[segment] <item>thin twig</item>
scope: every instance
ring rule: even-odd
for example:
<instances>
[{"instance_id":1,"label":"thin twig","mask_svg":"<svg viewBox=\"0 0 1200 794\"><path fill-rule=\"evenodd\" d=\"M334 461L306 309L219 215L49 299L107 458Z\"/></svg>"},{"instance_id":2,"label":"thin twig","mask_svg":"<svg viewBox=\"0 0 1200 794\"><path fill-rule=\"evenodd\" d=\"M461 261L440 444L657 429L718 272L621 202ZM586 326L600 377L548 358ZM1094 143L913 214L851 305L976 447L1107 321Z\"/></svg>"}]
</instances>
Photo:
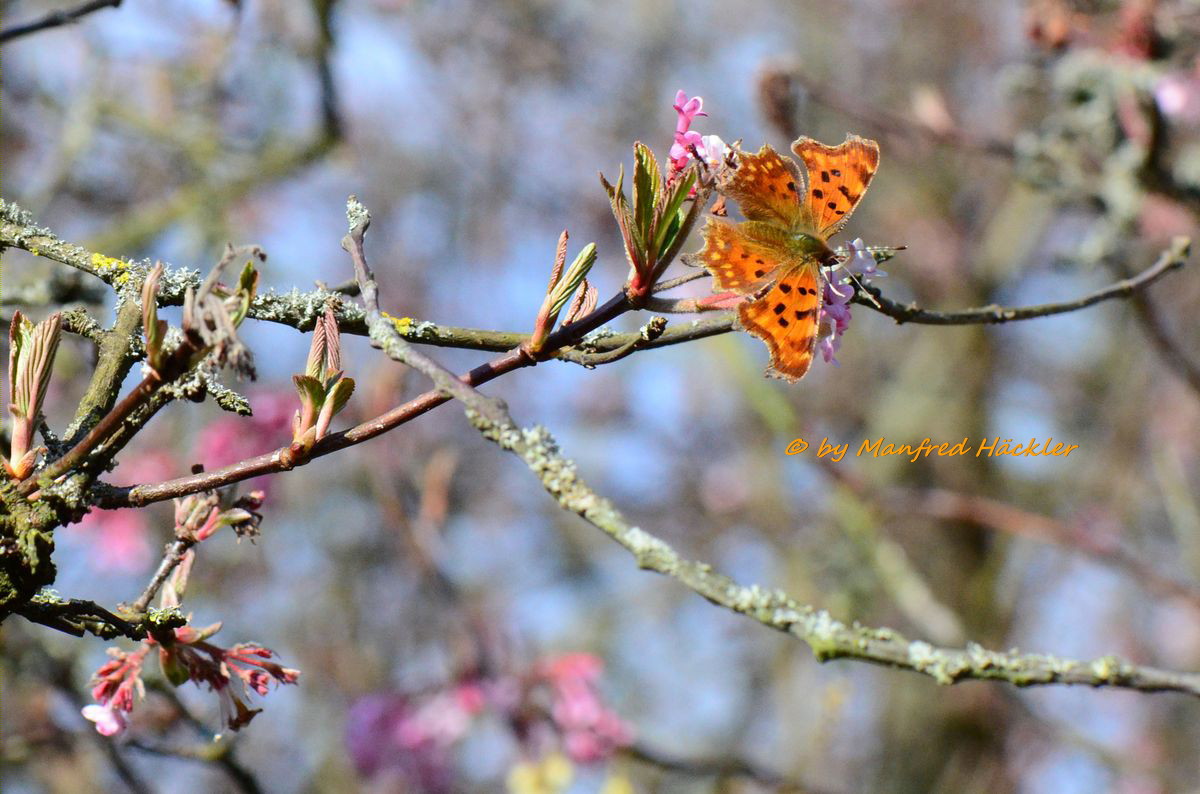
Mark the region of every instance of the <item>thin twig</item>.
<instances>
[{"instance_id":1,"label":"thin twig","mask_svg":"<svg viewBox=\"0 0 1200 794\"><path fill-rule=\"evenodd\" d=\"M428 377L440 390L464 403L467 407L494 418L499 417L502 409L496 400L485 397L447 368L412 347L382 315L379 308L377 284L364 252L364 237L370 222L370 214L352 195L348 202L348 214L351 220L351 231L342 239L342 247L350 254L354 264L356 278L366 309L366 318L370 338L374 346L382 350L392 359L410 366Z\"/></svg>"},{"instance_id":2,"label":"thin twig","mask_svg":"<svg viewBox=\"0 0 1200 794\"><path fill-rule=\"evenodd\" d=\"M691 272L673 279L658 282L651 290L652 294L657 294L709 276L708 271L701 267L699 267ZM688 258L685 255L684 260Z\"/></svg>"},{"instance_id":3,"label":"thin twig","mask_svg":"<svg viewBox=\"0 0 1200 794\"><path fill-rule=\"evenodd\" d=\"M91 0L75 8L60 10L48 13L42 17L31 22L11 27L0 31L0 45L11 40L45 30L67 25L91 13L107 8L115 8L121 6L122 0Z\"/></svg>"},{"instance_id":4,"label":"thin twig","mask_svg":"<svg viewBox=\"0 0 1200 794\"><path fill-rule=\"evenodd\" d=\"M662 336L667 328L667 318L656 316L640 329L636 336L623 346L603 353L580 353L572 351L567 351L559 355L561 359L571 361L590 369L602 365L614 363L649 345Z\"/></svg>"},{"instance_id":5,"label":"thin twig","mask_svg":"<svg viewBox=\"0 0 1200 794\"><path fill-rule=\"evenodd\" d=\"M1200 395L1200 365L1194 362L1179 346L1172 337L1155 305L1147 294L1141 293L1133 296L1132 303L1142 326L1161 356L1175 373L1180 377L1196 392Z\"/></svg>"},{"instance_id":6,"label":"thin twig","mask_svg":"<svg viewBox=\"0 0 1200 794\"><path fill-rule=\"evenodd\" d=\"M856 303L869 306L901 323L908 322L935 325L994 324L1045 317L1081 310L1107 300L1129 297L1170 272L1186 264L1190 251L1190 239L1176 236L1167 249L1163 251L1153 265L1135 276L1121 280L1107 287L1072 301L1017 308L990 306L951 312L938 312L926 310L912 304L906 306L887 298L875 287L867 285L866 289L879 305L875 308L867 298L860 296L853 298Z\"/></svg>"},{"instance_id":7,"label":"thin twig","mask_svg":"<svg viewBox=\"0 0 1200 794\"><path fill-rule=\"evenodd\" d=\"M157 390L186 371L196 347L185 340L172 354L159 372L149 372L137 386L110 411L78 442L64 455L21 483L19 491L26 496L48 485L77 466L94 450L101 445L137 410L147 403Z\"/></svg>"},{"instance_id":8,"label":"thin twig","mask_svg":"<svg viewBox=\"0 0 1200 794\"><path fill-rule=\"evenodd\" d=\"M785 777L742 758L732 757L706 757L691 759L673 757L641 744L637 744L621 750L621 755L664 771L688 777L712 777L721 780L732 778L748 779L758 785L768 787L778 792L794 792L798 794L822 794L828 791Z\"/></svg>"},{"instance_id":9,"label":"thin twig","mask_svg":"<svg viewBox=\"0 0 1200 794\"><path fill-rule=\"evenodd\" d=\"M132 606L132 610L138 614L145 613L151 602L171 574L182 562L187 553L196 543L195 539L185 538L177 538L168 545L157 569L144 590Z\"/></svg>"}]
</instances>

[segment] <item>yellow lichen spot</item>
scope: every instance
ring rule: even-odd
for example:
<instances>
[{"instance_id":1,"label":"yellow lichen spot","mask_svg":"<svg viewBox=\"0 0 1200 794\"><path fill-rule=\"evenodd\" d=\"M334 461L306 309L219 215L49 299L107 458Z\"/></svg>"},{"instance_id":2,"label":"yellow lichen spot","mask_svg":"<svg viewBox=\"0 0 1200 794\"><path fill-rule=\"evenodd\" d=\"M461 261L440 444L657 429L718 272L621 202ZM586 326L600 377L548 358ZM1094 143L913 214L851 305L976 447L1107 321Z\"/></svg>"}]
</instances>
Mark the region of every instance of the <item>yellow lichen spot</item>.
<instances>
[{"instance_id":1,"label":"yellow lichen spot","mask_svg":"<svg viewBox=\"0 0 1200 794\"><path fill-rule=\"evenodd\" d=\"M99 253L93 253L91 257L91 264L99 271L106 273L116 270L123 270L128 268L128 263L120 259L106 256Z\"/></svg>"},{"instance_id":2,"label":"yellow lichen spot","mask_svg":"<svg viewBox=\"0 0 1200 794\"><path fill-rule=\"evenodd\" d=\"M102 277L111 277L111 283L120 286L124 286L130 282L132 274L128 269L131 263L118 258L109 257L98 253L93 253L90 260L92 265Z\"/></svg>"},{"instance_id":3,"label":"yellow lichen spot","mask_svg":"<svg viewBox=\"0 0 1200 794\"><path fill-rule=\"evenodd\" d=\"M406 335L411 332L414 321L411 317L403 317L397 318L387 313L381 311L381 315L393 324L399 334Z\"/></svg>"}]
</instances>

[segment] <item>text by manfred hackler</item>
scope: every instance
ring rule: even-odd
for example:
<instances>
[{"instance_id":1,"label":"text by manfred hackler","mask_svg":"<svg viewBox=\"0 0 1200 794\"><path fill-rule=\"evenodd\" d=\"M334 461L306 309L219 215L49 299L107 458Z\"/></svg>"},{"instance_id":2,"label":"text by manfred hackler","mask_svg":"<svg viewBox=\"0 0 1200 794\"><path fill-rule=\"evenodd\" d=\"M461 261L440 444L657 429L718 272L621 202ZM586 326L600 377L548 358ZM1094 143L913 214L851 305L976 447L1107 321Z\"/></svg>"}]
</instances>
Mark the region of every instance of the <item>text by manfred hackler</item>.
<instances>
[{"instance_id":1,"label":"text by manfred hackler","mask_svg":"<svg viewBox=\"0 0 1200 794\"><path fill-rule=\"evenodd\" d=\"M1052 437L1042 442L1032 437L1028 443L1014 443L1014 439L1003 439L998 436L991 439L985 439L976 444L965 438L956 443L947 442L937 443L928 438L915 445L890 443L884 437L863 440L855 453L856 458L865 455L875 458L898 455L906 457L913 462L930 456L949 457L968 455L992 457L1001 456L1028 457L1041 457L1045 456L1066 457L1080 446L1061 442L1054 443ZM824 438L816 449L817 457L840 462L850 449L850 443L836 444ZM811 445L803 438L795 438L788 445L785 451L787 455L796 455L806 451Z\"/></svg>"}]
</instances>

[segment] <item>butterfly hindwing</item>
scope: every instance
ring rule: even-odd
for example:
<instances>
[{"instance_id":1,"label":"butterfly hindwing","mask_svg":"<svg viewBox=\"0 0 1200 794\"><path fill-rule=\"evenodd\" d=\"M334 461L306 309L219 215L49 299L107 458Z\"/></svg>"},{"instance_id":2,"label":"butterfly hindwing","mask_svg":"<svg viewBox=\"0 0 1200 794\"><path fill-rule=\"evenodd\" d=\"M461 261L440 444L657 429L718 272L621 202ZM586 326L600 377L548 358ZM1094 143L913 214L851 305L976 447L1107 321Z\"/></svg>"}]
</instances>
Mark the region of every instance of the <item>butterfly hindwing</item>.
<instances>
[{"instance_id":1,"label":"butterfly hindwing","mask_svg":"<svg viewBox=\"0 0 1200 794\"><path fill-rule=\"evenodd\" d=\"M803 178L794 161L778 153L768 145L763 145L756 154L741 153L738 158L738 166L720 185L721 192L738 203L740 210L747 220L768 222L789 229L795 228L806 218L802 200L805 190Z\"/></svg>"},{"instance_id":2,"label":"butterfly hindwing","mask_svg":"<svg viewBox=\"0 0 1200 794\"><path fill-rule=\"evenodd\" d=\"M738 311L740 323L745 330L765 342L770 352L770 365L768 373L789 381L795 381L802 377L810 367L815 353L821 309L820 272L818 264L813 260L790 266L764 296L758 299L742 304Z\"/></svg>"},{"instance_id":3,"label":"butterfly hindwing","mask_svg":"<svg viewBox=\"0 0 1200 794\"><path fill-rule=\"evenodd\" d=\"M770 279L780 265L780 248L772 246L747 234L744 229L748 224L734 224L709 217L703 232L705 244L697 257L714 277L714 292L731 291L742 295L756 292Z\"/></svg>"},{"instance_id":4,"label":"butterfly hindwing","mask_svg":"<svg viewBox=\"0 0 1200 794\"><path fill-rule=\"evenodd\" d=\"M807 212L810 216L814 232L824 239L837 232L845 223L866 191L879 165L879 148L877 142L849 134L843 143L837 146L824 145L810 138L800 138L792 144L792 150L805 164L808 177Z\"/></svg>"}]
</instances>

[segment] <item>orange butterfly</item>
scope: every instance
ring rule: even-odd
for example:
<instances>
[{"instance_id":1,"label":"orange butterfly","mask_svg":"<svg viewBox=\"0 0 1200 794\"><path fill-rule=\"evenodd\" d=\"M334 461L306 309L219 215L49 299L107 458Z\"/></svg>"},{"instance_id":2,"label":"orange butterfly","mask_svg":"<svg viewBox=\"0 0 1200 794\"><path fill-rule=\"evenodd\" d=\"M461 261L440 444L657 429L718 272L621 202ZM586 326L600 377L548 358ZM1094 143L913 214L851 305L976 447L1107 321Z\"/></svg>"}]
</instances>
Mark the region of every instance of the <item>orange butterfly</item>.
<instances>
[{"instance_id":1,"label":"orange butterfly","mask_svg":"<svg viewBox=\"0 0 1200 794\"><path fill-rule=\"evenodd\" d=\"M879 148L876 142L852 135L834 148L805 137L792 143L792 151L803 161L808 175L805 181L794 161L765 145L755 154L739 154L739 166L718 185L720 192L737 202L747 221L736 224L709 218L704 229L705 246L697 256L714 277L714 292L732 292L749 297L737 309L742 328L765 342L772 356L767 374L795 382L810 368L818 339L825 276L820 268L836 262L836 255L826 241L842 227L866 191L879 165Z\"/></svg>"}]
</instances>

